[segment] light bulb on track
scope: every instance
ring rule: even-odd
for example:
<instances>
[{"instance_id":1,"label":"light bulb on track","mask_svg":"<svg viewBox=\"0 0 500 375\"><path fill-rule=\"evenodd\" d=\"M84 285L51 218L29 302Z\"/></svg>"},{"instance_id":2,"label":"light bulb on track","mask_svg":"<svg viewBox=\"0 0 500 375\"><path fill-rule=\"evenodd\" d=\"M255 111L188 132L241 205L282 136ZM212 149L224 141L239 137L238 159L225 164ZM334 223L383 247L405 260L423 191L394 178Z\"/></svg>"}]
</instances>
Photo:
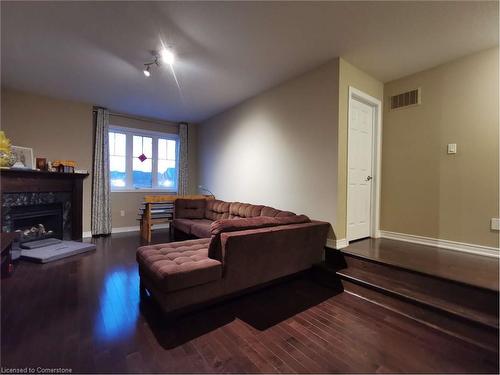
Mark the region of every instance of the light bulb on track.
<instances>
[{"instance_id":1,"label":"light bulb on track","mask_svg":"<svg viewBox=\"0 0 500 375\"><path fill-rule=\"evenodd\" d=\"M160 53L163 62L170 65L173 65L175 61L175 56L172 50L164 48L165 49L162 49Z\"/></svg>"},{"instance_id":2,"label":"light bulb on track","mask_svg":"<svg viewBox=\"0 0 500 375\"><path fill-rule=\"evenodd\" d=\"M143 72L145 76L146 77L150 77L151 73L150 72L150 66L146 66L146 67L143 71Z\"/></svg>"}]
</instances>

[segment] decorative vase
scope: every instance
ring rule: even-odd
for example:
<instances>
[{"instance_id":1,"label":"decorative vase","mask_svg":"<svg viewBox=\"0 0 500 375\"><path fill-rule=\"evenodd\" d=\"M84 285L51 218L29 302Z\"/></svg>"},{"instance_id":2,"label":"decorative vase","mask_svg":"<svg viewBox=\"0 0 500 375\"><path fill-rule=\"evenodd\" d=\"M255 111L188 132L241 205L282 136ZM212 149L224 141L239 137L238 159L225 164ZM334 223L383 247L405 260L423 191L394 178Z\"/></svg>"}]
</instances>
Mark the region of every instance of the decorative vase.
<instances>
[{"instance_id":1,"label":"decorative vase","mask_svg":"<svg viewBox=\"0 0 500 375\"><path fill-rule=\"evenodd\" d=\"M10 140L6 137L4 131L0 131L0 167L9 167L13 165L15 163L16 159L15 155L12 153Z\"/></svg>"}]
</instances>

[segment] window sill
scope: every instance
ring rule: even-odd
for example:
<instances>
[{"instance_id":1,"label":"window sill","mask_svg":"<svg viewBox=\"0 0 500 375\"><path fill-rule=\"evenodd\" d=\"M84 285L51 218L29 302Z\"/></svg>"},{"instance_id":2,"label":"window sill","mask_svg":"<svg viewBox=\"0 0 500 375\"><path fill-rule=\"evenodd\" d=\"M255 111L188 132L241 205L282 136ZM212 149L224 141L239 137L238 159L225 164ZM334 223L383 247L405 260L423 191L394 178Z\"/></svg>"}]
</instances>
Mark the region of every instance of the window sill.
<instances>
[{"instance_id":1,"label":"window sill","mask_svg":"<svg viewBox=\"0 0 500 375\"><path fill-rule=\"evenodd\" d=\"M123 188L125 189L111 189L110 193L163 193L170 193L177 194L177 190L173 189L169 189L151 188L131 189Z\"/></svg>"}]
</instances>

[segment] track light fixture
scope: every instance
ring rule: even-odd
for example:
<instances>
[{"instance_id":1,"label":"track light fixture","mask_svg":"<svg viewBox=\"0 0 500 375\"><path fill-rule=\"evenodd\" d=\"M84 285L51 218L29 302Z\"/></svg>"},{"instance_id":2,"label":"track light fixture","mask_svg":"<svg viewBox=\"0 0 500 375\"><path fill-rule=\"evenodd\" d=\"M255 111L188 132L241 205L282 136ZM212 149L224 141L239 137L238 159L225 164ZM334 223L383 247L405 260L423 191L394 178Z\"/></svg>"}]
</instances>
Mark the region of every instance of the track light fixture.
<instances>
[{"instance_id":1,"label":"track light fixture","mask_svg":"<svg viewBox=\"0 0 500 375\"><path fill-rule=\"evenodd\" d=\"M144 63L144 67L143 74L147 77L151 77L151 65L155 65L159 67L162 63L168 64L171 68L175 61L175 55L172 49L168 48L162 48L159 53L155 51L151 51L154 59L150 62Z\"/></svg>"},{"instance_id":2,"label":"track light fixture","mask_svg":"<svg viewBox=\"0 0 500 375\"><path fill-rule=\"evenodd\" d=\"M145 76L146 77L150 77L151 73L151 66L154 65L159 66L160 64L158 58L159 60L159 56L155 53L153 51L153 55L154 59L152 62L144 63L144 68L143 72Z\"/></svg>"},{"instance_id":3,"label":"track light fixture","mask_svg":"<svg viewBox=\"0 0 500 375\"><path fill-rule=\"evenodd\" d=\"M170 49L164 48L160 51L161 57L163 62L168 64L169 65L173 65L175 61L175 56L172 50Z\"/></svg>"}]
</instances>

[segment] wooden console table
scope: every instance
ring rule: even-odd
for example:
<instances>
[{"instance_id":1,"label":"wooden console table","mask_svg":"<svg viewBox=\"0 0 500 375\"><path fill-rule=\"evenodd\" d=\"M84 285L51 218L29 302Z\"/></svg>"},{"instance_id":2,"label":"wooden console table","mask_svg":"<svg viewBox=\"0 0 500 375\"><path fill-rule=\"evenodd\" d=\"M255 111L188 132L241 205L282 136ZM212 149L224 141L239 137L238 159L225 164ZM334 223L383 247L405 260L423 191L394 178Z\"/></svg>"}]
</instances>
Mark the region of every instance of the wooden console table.
<instances>
[{"instance_id":1,"label":"wooden console table","mask_svg":"<svg viewBox=\"0 0 500 375\"><path fill-rule=\"evenodd\" d=\"M171 230L171 224L173 217L174 204L175 200L180 198L185 199L214 199L215 197L211 195L186 195L182 196L176 195L146 195L144 198L143 206L140 210L139 216L141 240L151 242L151 232L154 224L167 223L169 224L169 230ZM157 207L163 207L160 209L154 210Z\"/></svg>"}]
</instances>

